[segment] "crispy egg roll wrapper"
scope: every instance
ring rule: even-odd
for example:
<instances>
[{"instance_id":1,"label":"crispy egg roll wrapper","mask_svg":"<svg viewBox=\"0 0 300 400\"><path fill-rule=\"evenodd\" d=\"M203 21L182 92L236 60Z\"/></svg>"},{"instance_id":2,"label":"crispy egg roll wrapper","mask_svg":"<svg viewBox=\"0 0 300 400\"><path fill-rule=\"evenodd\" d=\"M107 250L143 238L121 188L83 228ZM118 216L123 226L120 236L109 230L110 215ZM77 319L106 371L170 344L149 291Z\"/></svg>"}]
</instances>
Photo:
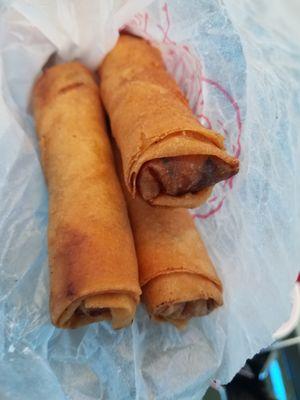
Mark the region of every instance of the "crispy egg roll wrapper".
<instances>
[{"instance_id":1,"label":"crispy egg roll wrapper","mask_svg":"<svg viewBox=\"0 0 300 400\"><path fill-rule=\"evenodd\" d=\"M51 277L50 282L50 306L52 322L60 328L73 328L97 321L109 320L114 328L120 328L131 323L134 316L140 293L137 263L133 239L123 194L116 173L110 144L106 132L104 115L99 98L99 91L90 72L77 62L73 62L53 67L45 71L35 84L33 95L33 104L42 162L49 192L48 250Z\"/></svg>"},{"instance_id":2,"label":"crispy egg roll wrapper","mask_svg":"<svg viewBox=\"0 0 300 400\"><path fill-rule=\"evenodd\" d=\"M133 198L138 193L151 205L178 207L194 207L204 202L209 196L215 183L228 178L238 172L239 161L226 153L223 143L224 139L221 135L202 126L189 108L188 103L175 82L166 70L159 50L151 46L145 40L127 35L121 35L115 48L107 55L99 69L101 94L106 109L109 115L114 138L121 153L125 183Z\"/></svg>"},{"instance_id":3,"label":"crispy egg roll wrapper","mask_svg":"<svg viewBox=\"0 0 300 400\"><path fill-rule=\"evenodd\" d=\"M132 199L127 191L126 196L135 242L139 268L139 277L142 290L142 299L146 306L150 315L157 320L170 322L179 327L183 326L193 317L206 315L214 309L222 304L222 285L218 277L204 245L194 224L191 216L187 210L180 208L176 209L168 208L152 207L139 198Z\"/></svg>"}]
</instances>

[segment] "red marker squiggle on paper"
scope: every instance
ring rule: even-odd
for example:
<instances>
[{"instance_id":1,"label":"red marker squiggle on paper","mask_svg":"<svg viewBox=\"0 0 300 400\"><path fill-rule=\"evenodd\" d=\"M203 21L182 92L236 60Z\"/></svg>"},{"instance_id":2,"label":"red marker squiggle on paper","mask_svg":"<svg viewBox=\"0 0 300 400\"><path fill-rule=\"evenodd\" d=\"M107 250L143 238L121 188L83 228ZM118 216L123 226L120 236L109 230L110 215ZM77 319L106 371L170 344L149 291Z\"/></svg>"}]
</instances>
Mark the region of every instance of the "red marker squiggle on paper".
<instances>
[{"instance_id":1,"label":"red marker squiggle on paper","mask_svg":"<svg viewBox=\"0 0 300 400\"><path fill-rule=\"evenodd\" d=\"M166 20L164 26L157 24L157 26L161 31L163 33L163 37L162 41L163 43L176 44L176 43L169 38L168 33L169 35L170 23L170 17L167 3L165 3L162 8L163 13L164 12Z\"/></svg>"},{"instance_id":2,"label":"red marker squiggle on paper","mask_svg":"<svg viewBox=\"0 0 300 400\"><path fill-rule=\"evenodd\" d=\"M222 93L225 98L231 105L235 114L235 120L237 129L237 133L236 144L232 144L232 149L236 158L239 158L241 151L241 140L242 128L241 115L239 106L237 102L219 83L207 78L202 75L202 82L212 86L217 90ZM227 185L230 191L233 187L234 181L234 177L232 177L227 180L221 183L222 192L220 196L216 195L208 202L211 206L207 212L196 211L193 216L195 218L206 219L218 212L222 207L224 203L226 196L226 191ZM221 128L226 137L228 137L229 133L224 127L224 123L219 120L216 121Z\"/></svg>"}]
</instances>

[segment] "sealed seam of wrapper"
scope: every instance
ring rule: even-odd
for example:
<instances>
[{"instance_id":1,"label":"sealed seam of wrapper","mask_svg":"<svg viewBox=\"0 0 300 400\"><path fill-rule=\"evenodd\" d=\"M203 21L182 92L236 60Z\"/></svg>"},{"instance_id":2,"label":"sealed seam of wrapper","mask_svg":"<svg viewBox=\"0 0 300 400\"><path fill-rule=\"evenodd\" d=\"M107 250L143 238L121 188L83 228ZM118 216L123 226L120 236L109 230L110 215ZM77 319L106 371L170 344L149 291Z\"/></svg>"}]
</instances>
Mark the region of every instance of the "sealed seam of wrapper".
<instances>
[{"instance_id":1,"label":"sealed seam of wrapper","mask_svg":"<svg viewBox=\"0 0 300 400\"><path fill-rule=\"evenodd\" d=\"M299 142L298 136L300 99L298 95L300 63L298 5L292 1L237 2L232 0L191 0L187 8L186 1L121 1L79 0L73 1L28 0L6 2L0 8L0 317L0 397L7 399L18 398L33 400L43 398L56 400L77 399L200 399L214 378L224 383L230 380L248 358L272 342L272 333L288 318L291 307L291 291L298 272L300 243L299 220L300 189ZM95 324L69 332L54 328L50 323L48 307L49 289L47 246L48 200L33 123L30 96L34 81L51 55L55 62L79 60L94 70L116 43L120 27L148 39L161 50L166 66L186 96L194 113L203 125L224 135L226 151L240 160L240 171L238 175L216 185L206 204L191 212L223 285L224 306L201 319L194 319L185 331L179 332L170 324L153 324L142 306L138 309L136 321L128 328L114 333L108 323Z\"/></svg>"}]
</instances>

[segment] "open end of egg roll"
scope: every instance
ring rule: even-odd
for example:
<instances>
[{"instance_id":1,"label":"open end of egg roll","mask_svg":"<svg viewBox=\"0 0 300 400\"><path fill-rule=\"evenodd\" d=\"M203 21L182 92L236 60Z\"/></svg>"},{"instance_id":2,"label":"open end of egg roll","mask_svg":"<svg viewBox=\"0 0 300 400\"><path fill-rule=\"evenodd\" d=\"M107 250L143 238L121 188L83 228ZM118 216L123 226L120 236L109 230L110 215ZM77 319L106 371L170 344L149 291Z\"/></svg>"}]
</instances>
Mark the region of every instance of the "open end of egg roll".
<instances>
[{"instance_id":1,"label":"open end of egg roll","mask_svg":"<svg viewBox=\"0 0 300 400\"><path fill-rule=\"evenodd\" d=\"M140 194L146 201L152 200L159 195L180 196L189 193L196 193L234 175L238 172L238 166L232 166L215 156L199 155L187 155L183 156L158 158L148 161L142 167L137 178L137 187Z\"/></svg>"},{"instance_id":2,"label":"open end of egg roll","mask_svg":"<svg viewBox=\"0 0 300 400\"><path fill-rule=\"evenodd\" d=\"M211 281L200 275L187 273L178 272L161 275L149 281L143 288L143 302L145 303L149 313L156 321L167 321L179 327L184 327L190 318L207 315L218 306L222 305L222 295L219 287Z\"/></svg>"},{"instance_id":3,"label":"open end of egg roll","mask_svg":"<svg viewBox=\"0 0 300 400\"><path fill-rule=\"evenodd\" d=\"M75 328L87 324L105 320L110 321L113 328L115 329L119 329L130 324L134 318L136 307L136 302L130 295L122 293L102 293L89 296L73 303L65 310L57 322L57 325L63 328Z\"/></svg>"},{"instance_id":4,"label":"open end of egg roll","mask_svg":"<svg viewBox=\"0 0 300 400\"><path fill-rule=\"evenodd\" d=\"M206 201L216 183L232 176L238 172L239 160L229 155L225 149L223 136L212 130L202 126L189 107L188 102L173 78L168 72L158 49L153 47L145 40L127 35L121 35L115 47L105 58L99 69L101 95L111 123L112 133L121 154L125 184L131 196L135 198L137 192L147 202L153 206L192 208L198 206Z\"/></svg>"}]
</instances>

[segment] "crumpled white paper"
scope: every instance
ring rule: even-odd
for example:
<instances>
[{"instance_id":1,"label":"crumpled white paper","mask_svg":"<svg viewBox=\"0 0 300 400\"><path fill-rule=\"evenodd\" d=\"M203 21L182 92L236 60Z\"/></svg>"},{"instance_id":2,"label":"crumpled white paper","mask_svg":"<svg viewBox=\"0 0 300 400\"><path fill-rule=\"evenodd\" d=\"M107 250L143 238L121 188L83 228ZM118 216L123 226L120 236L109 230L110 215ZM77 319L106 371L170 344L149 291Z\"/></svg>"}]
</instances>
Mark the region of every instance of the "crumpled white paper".
<instances>
[{"instance_id":1,"label":"crumpled white paper","mask_svg":"<svg viewBox=\"0 0 300 400\"><path fill-rule=\"evenodd\" d=\"M174 1L131 0L127 1L75 0L6 1L0 7L0 321L0 399L40 400L145 399L200 399L213 379L228 382L247 359L272 342L272 334L290 313L290 293L299 268L300 234L299 230L300 176L299 138L300 114L299 80L300 70L299 28L298 18L300 11L297 1L270 1L198 0ZM96 324L73 331L57 330L50 324L48 309L48 275L46 233L47 223L47 193L39 160L37 145L30 109L30 94L33 82L50 55L55 52L59 61L77 58L93 69L114 45L121 27L153 40L163 53L166 64L188 97L192 108L202 122L224 134L228 151L241 159L241 171L235 178L217 185L208 204L192 212L224 285L224 306L206 318L193 320L186 331L178 332L173 326L152 324L141 306L131 328L115 332L106 324Z\"/></svg>"}]
</instances>

